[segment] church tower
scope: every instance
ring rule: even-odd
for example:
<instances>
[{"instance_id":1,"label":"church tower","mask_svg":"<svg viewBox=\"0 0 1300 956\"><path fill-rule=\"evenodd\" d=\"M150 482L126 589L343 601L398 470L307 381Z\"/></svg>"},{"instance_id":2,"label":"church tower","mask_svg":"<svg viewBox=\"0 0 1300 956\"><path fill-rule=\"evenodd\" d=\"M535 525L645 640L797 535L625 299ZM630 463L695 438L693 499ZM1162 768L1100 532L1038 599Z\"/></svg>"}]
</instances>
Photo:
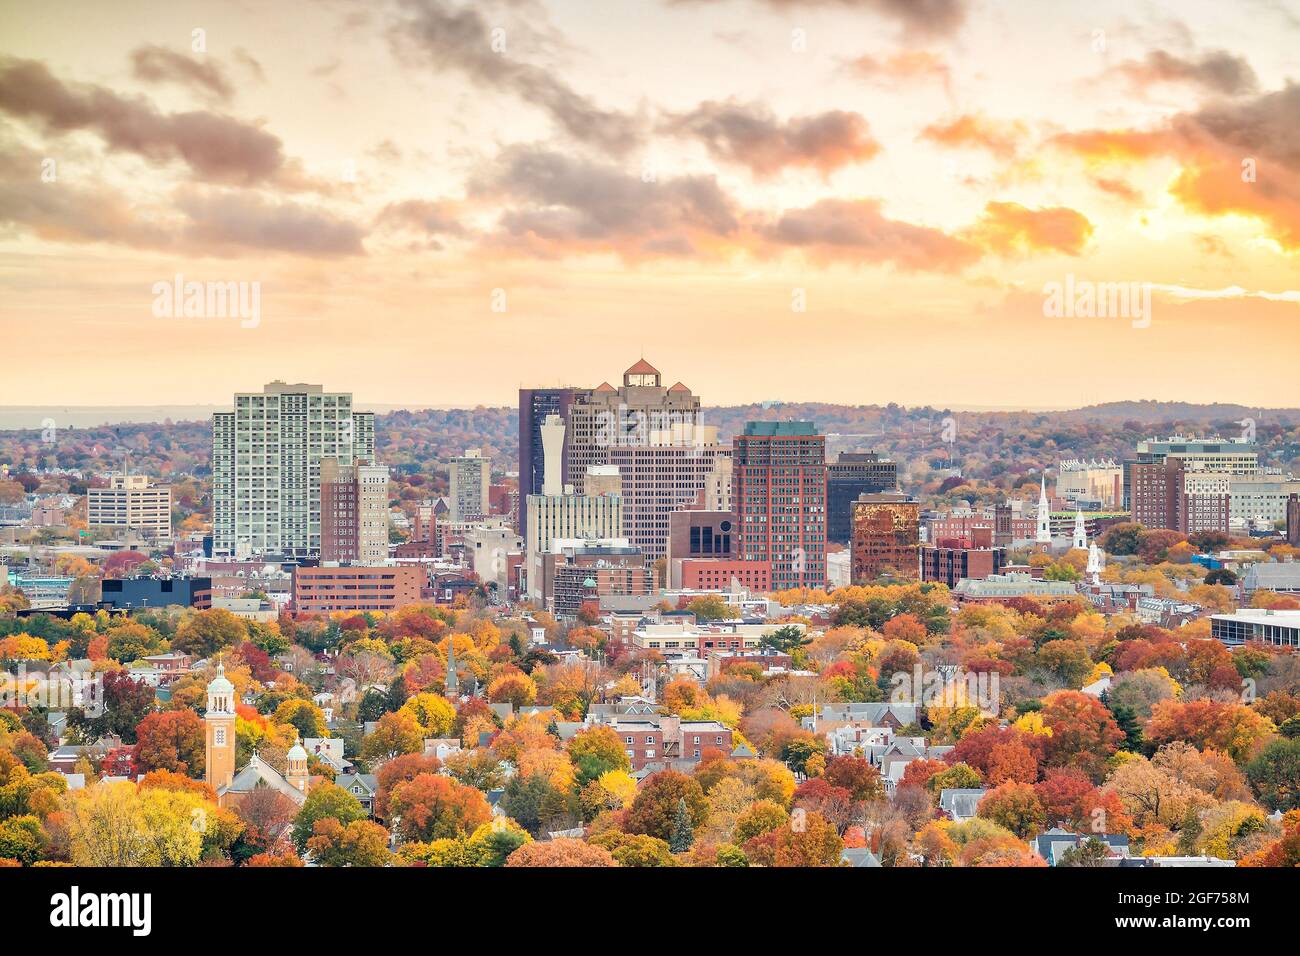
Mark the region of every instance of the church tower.
<instances>
[{"instance_id":1,"label":"church tower","mask_svg":"<svg viewBox=\"0 0 1300 956\"><path fill-rule=\"evenodd\" d=\"M1036 543L1041 544L1051 544L1050 507L1045 487L1045 474L1041 482L1037 518Z\"/></svg>"},{"instance_id":2,"label":"church tower","mask_svg":"<svg viewBox=\"0 0 1300 956\"><path fill-rule=\"evenodd\" d=\"M1076 513L1072 545L1073 549L1088 550L1088 544L1085 521L1083 516L1080 510L1076 509Z\"/></svg>"},{"instance_id":3,"label":"church tower","mask_svg":"<svg viewBox=\"0 0 1300 956\"><path fill-rule=\"evenodd\" d=\"M223 664L218 663L216 675L207 687L208 704L205 716L206 742L206 756L205 781L217 791L231 784L234 776L236 746L235 735L235 690L233 685L225 676Z\"/></svg>"},{"instance_id":4,"label":"church tower","mask_svg":"<svg viewBox=\"0 0 1300 956\"><path fill-rule=\"evenodd\" d=\"M307 791L310 777L308 769L308 754L295 734L295 744L287 753L285 779L293 787L303 793Z\"/></svg>"},{"instance_id":5,"label":"church tower","mask_svg":"<svg viewBox=\"0 0 1300 956\"><path fill-rule=\"evenodd\" d=\"M460 684L454 652L454 645L452 637L448 637L447 670L445 681L445 696L454 702L459 696Z\"/></svg>"}]
</instances>

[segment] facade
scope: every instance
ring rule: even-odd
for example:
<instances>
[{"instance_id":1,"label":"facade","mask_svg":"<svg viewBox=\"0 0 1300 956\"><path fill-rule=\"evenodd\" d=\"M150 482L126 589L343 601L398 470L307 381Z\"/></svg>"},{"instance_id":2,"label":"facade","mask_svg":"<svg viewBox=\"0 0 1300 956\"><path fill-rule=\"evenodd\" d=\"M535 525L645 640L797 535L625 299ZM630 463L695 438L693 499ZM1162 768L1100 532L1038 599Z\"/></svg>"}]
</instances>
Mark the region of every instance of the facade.
<instances>
[{"instance_id":1,"label":"facade","mask_svg":"<svg viewBox=\"0 0 1300 956\"><path fill-rule=\"evenodd\" d=\"M320 467L321 521L321 543L320 558L322 562L373 564L380 563L388 559L388 468L365 459L351 464L342 463L336 458L322 458Z\"/></svg>"},{"instance_id":2,"label":"facade","mask_svg":"<svg viewBox=\"0 0 1300 956\"><path fill-rule=\"evenodd\" d=\"M466 532L464 539L466 550L466 558L474 572L485 585L494 584L503 597L509 585L510 554L517 555L523 551L524 541L510 525L502 523L478 525Z\"/></svg>"},{"instance_id":3,"label":"facade","mask_svg":"<svg viewBox=\"0 0 1300 956\"><path fill-rule=\"evenodd\" d=\"M1084 499L1098 502L1102 509L1115 508L1123 499L1123 466L1112 459L1059 460L1056 496L1068 502L1074 502Z\"/></svg>"},{"instance_id":4,"label":"facade","mask_svg":"<svg viewBox=\"0 0 1300 956\"><path fill-rule=\"evenodd\" d=\"M669 587L681 587L680 573L682 560L703 558L729 560L735 556L736 518L730 511L691 509L671 512L668 517L669 528L665 548Z\"/></svg>"},{"instance_id":5,"label":"facade","mask_svg":"<svg viewBox=\"0 0 1300 956\"><path fill-rule=\"evenodd\" d=\"M1295 649L1300 648L1300 611L1290 610L1242 609L1229 614L1211 614L1211 636L1227 645L1236 646L1255 641L1263 642L1274 646Z\"/></svg>"},{"instance_id":6,"label":"facade","mask_svg":"<svg viewBox=\"0 0 1300 956\"><path fill-rule=\"evenodd\" d=\"M1124 509L1136 512L1134 502L1134 466L1140 464L1162 464L1168 461L1180 463L1188 469L1228 474L1239 477L1254 477L1259 471L1257 444L1244 438L1228 439L1218 437L1199 439L1182 436L1174 436L1167 438L1150 438L1138 443L1134 458L1124 462Z\"/></svg>"},{"instance_id":7,"label":"facade","mask_svg":"<svg viewBox=\"0 0 1300 956\"><path fill-rule=\"evenodd\" d=\"M531 495L542 494L545 471L541 426L548 416L555 415L562 421L566 420L575 395L580 390L572 388L519 389L519 511L517 528L522 532L527 531L527 498ZM560 488L570 481L566 472L555 476ZM560 458L562 469L567 459L563 449Z\"/></svg>"},{"instance_id":8,"label":"facade","mask_svg":"<svg viewBox=\"0 0 1300 956\"><path fill-rule=\"evenodd\" d=\"M212 579L208 577L185 577L163 578L142 577L123 579L104 579L100 584L101 598L99 603L115 608L142 609L174 606L206 609L212 607Z\"/></svg>"},{"instance_id":9,"label":"facade","mask_svg":"<svg viewBox=\"0 0 1300 956\"><path fill-rule=\"evenodd\" d=\"M676 583L670 583L670 587L702 591L729 591L735 583L747 591L762 593L772 590L769 567L765 564L724 558L686 558L669 561L669 579L675 578Z\"/></svg>"},{"instance_id":10,"label":"facade","mask_svg":"<svg viewBox=\"0 0 1300 956\"><path fill-rule=\"evenodd\" d=\"M1300 481L1273 476L1261 476L1250 478L1232 477L1230 486L1229 523L1233 530L1248 530L1253 527L1268 528L1287 521L1287 503L1300 493Z\"/></svg>"},{"instance_id":11,"label":"facade","mask_svg":"<svg viewBox=\"0 0 1300 956\"><path fill-rule=\"evenodd\" d=\"M894 491L897 487L897 463L874 452L846 452L839 454L836 461L827 465L827 538L830 542L849 544L852 534L852 504L861 494Z\"/></svg>"},{"instance_id":12,"label":"facade","mask_svg":"<svg viewBox=\"0 0 1300 956\"><path fill-rule=\"evenodd\" d=\"M659 442L691 446L699 440L695 430L699 423L700 400L680 381L670 387L663 387L661 373L643 359L626 370L620 388L603 383L595 389L576 391L572 397L566 421L568 428L564 455L566 476L580 495L585 491L584 481L590 466L610 464L610 450L617 446L637 447Z\"/></svg>"},{"instance_id":13,"label":"facade","mask_svg":"<svg viewBox=\"0 0 1300 956\"><path fill-rule=\"evenodd\" d=\"M1183 481L1183 500L1180 531L1186 534L1208 531L1228 532L1230 525L1230 503L1232 476L1225 473L1194 471L1185 471Z\"/></svg>"},{"instance_id":14,"label":"facade","mask_svg":"<svg viewBox=\"0 0 1300 956\"><path fill-rule=\"evenodd\" d=\"M958 601L975 603L988 602L1004 602L1015 598L1036 597L1051 601L1072 599L1077 592L1072 582L1050 581L1034 577L1026 573L1012 571L1005 574L990 575L980 580L962 579L953 590L953 595Z\"/></svg>"},{"instance_id":15,"label":"facade","mask_svg":"<svg viewBox=\"0 0 1300 956\"><path fill-rule=\"evenodd\" d=\"M1002 548L932 547L923 547L920 552L921 558L921 581L945 583L951 590L962 579L981 579L1001 572L1006 562L1005 552Z\"/></svg>"},{"instance_id":16,"label":"facade","mask_svg":"<svg viewBox=\"0 0 1300 956\"><path fill-rule=\"evenodd\" d=\"M292 605L297 612L369 611L393 611L404 606L420 602L421 592L427 581L427 574L422 567L410 565L378 566L357 566L341 567L296 567L293 572Z\"/></svg>"},{"instance_id":17,"label":"facade","mask_svg":"<svg viewBox=\"0 0 1300 956\"><path fill-rule=\"evenodd\" d=\"M644 555L624 539L605 540L555 540L547 552L539 556L536 573L529 578L530 593L536 588L536 602L559 616L571 618L576 616L583 603L614 595L645 596L655 591L652 568L647 567Z\"/></svg>"},{"instance_id":18,"label":"facade","mask_svg":"<svg viewBox=\"0 0 1300 956\"><path fill-rule=\"evenodd\" d=\"M329 456L347 464L359 459L374 460L374 414L354 411L350 393L325 393L320 385L276 383L267 384L262 393L238 393L232 411L213 414L213 556L243 558L254 555L314 556L320 553L320 460Z\"/></svg>"},{"instance_id":19,"label":"facade","mask_svg":"<svg viewBox=\"0 0 1300 956\"><path fill-rule=\"evenodd\" d=\"M1179 530L1183 523L1183 494L1184 464L1177 459L1168 461L1128 463L1126 469L1128 496L1134 521L1150 528Z\"/></svg>"},{"instance_id":20,"label":"facade","mask_svg":"<svg viewBox=\"0 0 1300 956\"><path fill-rule=\"evenodd\" d=\"M802 587L822 588L826 582L826 483L825 440L810 422L782 421L748 422L743 433L735 438L733 470L733 504L739 528L736 558L769 566L771 589L780 590Z\"/></svg>"},{"instance_id":21,"label":"facade","mask_svg":"<svg viewBox=\"0 0 1300 956\"><path fill-rule=\"evenodd\" d=\"M171 511L171 487L167 485L154 485L143 475L116 474L111 476L109 488L88 488L87 493L87 523L89 527L121 528L139 532L146 537L168 539L172 536ZM36 524L36 511L33 510L33 523Z\"/></svg>"},{"instance_id":22,"label":"facade","mask_svg":"<svg viewBox=\"0 0 1300 956\"><path fill-rule=\"evenodd\" d=\"M916 581L920 573L919 562L920 504L914 499L897 491L860 495L852 504L851 578L853 584L871 583L886 573L899 581Z\"/></svg>"},{"instance_id":23,"label":"facade","mask_svg":"<svg viewBox=\"0 0 1300 956\"><path fill-rule=\"evenodd\" d=\"M625 715L612 715L607 721L623 741L634 774L644 770L650 765L678 761L698 763L706 749L719 750L729 755L733 748L731 730L717 721L684 721L680 718L663 715Z\"/></svg>"},{"instance_id":24,"label":"facade","mask_svg":"<svg viewBox=\"0 0 1300 956\"><path fill-rule=\"evenodd\" d=\"M1293 547L1300 547L1300 494L1290 494L1286 503L1285 526L1286 542Z\"/></svg>"},{"instance_id":25,"label":"facade","mask_svg":"<svg viewBox=\"0 0 1300 956\"><path fill-rule=\"evenodd\" d=\"M673 444L666 435L662 441L645 445L617 445L608 449L609 464L617 467L621 482L623 517L623 534L652 561L666 556L671 515L701 499L714 472L716 461L727 453L715 442L716 429L701 429L707 436L701 444ZM587 484L590 493L591 478L589 474Z\"/></svg>"},{"instance_id":26,"label":"facade","mask_svg":"<svg viewBox=\"0 0 1300 956\"><path fill-rule=\"evenodd\" d=\"M489 487L490 483L491 459L483 456L481 449L467 449L463 456L455 457L448 462L450 520L454 522L469 522L483 520L491 511Z\"/></svg>"}]
</instances>

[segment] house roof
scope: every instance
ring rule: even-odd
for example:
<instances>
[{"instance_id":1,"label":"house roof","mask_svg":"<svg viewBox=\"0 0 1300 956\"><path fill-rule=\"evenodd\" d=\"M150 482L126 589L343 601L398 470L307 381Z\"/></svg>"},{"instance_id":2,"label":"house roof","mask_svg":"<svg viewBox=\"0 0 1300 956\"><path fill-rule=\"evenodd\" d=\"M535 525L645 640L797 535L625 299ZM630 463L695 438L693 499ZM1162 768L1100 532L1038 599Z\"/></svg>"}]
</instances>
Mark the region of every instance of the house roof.
<instances>
[{"instance_id":1,"label":"house roof","mask_svg":"<svg viewBox=\"0 0 1300 956\"><path fill-rule=\"evenodd\" d=\"M625 371L624 375L643 374L647 374L660 375L659 371L651 365L642 357L631 367Z\"/></svg>"},{"instance_id":2,"label":"house roof","mask_svg":"<svg viewBox=\"0 0 1300 956\"><path fill-rule=\"evenodd\" d=\"M258 755L254 754L247 765L235 775L231 783L218 791L218 797L227 793L248 793L260 787L268 787L281 793L300 805L306 800L306 794L289 784L282 774L261 759Z\"/></svg>"}]
</instances>

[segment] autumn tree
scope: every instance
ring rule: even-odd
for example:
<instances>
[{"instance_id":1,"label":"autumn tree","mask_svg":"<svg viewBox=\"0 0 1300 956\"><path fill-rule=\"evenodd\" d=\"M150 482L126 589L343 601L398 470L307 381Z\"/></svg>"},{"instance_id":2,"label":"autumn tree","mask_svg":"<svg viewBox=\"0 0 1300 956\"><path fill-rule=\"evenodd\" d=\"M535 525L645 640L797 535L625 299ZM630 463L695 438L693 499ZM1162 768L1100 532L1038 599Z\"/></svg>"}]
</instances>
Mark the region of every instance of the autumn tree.
<instances>
[{"instance_id":1,"label":"autumn tree","mask_svg":"<svg viewBox=\"0 0 1300 956\"><path fill-rule=\"evenodd\" d=\"M313 860L322 866L337 867L373 867L384 866L389 859L388 842L388 832L381 826L366 820L355 820L345 825L335 818L327 817L314 822L312 835L307 842L307 849Z\"/></svg>"},{"instance_id":2,"label":"autumn tree","mask_svg":"<svg viewBox=\"0 0 1300 956\"><path fill-rule=\"evenodd\" d=\"M389 815L399 836L405 840L425 842L437 839L465 836L491 819L491 810L482 792L443 776L424 773L396 785L388 802Z\"/></svg>"},{"instance_id":3,"label":"autumn tree","mask_svg":"<svg viewBox=\"0 0 1300 956\"><path fill-rule=\"evenodd\" d=\"M684 800L689 814L692 831L704 823L708 812L708 803L698 783L691 777L676 771L665 770L651 775L644 783L626 813L624 828L628 833L643 833L668 842L672 836L676 822L679 801Z\"/></svg>"},{"instance_id":4,"label":"autumn tree","mask_svg":"<svg viewBox=\"0 0 1300 956\"><path fill-rule=\"evenodd\" d=\"M143 719L137 730L138 743L135 758L140 767L146 770L165 770L192 776L202 773L205 766L206 745L203 721L191 710L154 713Z\"/></svg>"}]
</instances>

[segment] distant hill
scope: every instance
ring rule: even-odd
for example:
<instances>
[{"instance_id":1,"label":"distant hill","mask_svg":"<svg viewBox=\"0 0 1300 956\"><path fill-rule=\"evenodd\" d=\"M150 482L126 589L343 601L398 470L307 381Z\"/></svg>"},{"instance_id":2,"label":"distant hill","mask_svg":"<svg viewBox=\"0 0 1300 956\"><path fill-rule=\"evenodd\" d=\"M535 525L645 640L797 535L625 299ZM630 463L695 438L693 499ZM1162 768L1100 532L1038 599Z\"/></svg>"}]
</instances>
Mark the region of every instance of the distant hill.
<instances>
[{"instance_id":1,"label":"distant hill","mask_svg":"<svg viewBox=\"0 0 1300 956\"><path fill-rule=\"evenodd\" d=\"M818 403L771 403L705 408L704 421L718 427L721 440L728 441L751 419L811 419L826 436L829 452L875 449L908 465L924 461L935 467L960 466L966 475L997 480L1032 475L1066 457L1125 457L1140 439L1159 434L1240 435L1243 419L1251 418L1267 465L1300 471L1300 409L1254 409L1234 404L1203 404L1130 401L1062 411L957 411L927 407L853 406ZM56 427L50 442L39 428L0 431L0 464L13 472L55 466L94 473L119 468L128 454L133 467L159 477L179 473L208 474L211 432L206 420L143 422L78 427L80 415L67 422L52 414ZM502 470L515 470L517 459L517 410L511 407L383 411L377 418L377 451L382 461L408 472L433 472L437 462L471 447L483 447ZM94 410L79 409L92 422Z\"/></svg>"}]
</instances>

